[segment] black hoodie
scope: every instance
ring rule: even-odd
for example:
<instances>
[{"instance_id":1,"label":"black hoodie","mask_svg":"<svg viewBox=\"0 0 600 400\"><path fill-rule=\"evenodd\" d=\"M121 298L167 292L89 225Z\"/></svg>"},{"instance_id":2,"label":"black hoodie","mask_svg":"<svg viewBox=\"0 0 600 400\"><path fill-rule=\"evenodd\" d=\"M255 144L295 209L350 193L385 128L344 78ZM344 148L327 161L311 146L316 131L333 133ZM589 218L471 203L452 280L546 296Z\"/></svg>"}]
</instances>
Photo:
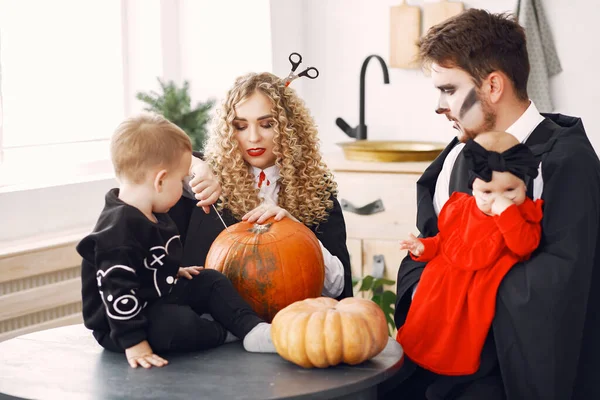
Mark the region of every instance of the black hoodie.
<instances>
[{"instance_id":1,"label":"black hoodie","mask_svg":"<svg viewBox=\"0 0 600 400\"><path fill-rule=\"evenodd\" d=\"M143 310L148 304L170 292L176 280L182 254L182 246L176 226L167 214L154 214L159 222L153 223L138 209L125 203L118 198L119 189L112 189L106 195L104 208L92 233L85 237L77 246L77 250L83 259L81 272L82 286L83 314L85 327L94 331L94 335L98 341L106 334L110 334L111 339L125 349L137 344L146 339L145 329L147 322Z\"/></svg>"}]
</instances>

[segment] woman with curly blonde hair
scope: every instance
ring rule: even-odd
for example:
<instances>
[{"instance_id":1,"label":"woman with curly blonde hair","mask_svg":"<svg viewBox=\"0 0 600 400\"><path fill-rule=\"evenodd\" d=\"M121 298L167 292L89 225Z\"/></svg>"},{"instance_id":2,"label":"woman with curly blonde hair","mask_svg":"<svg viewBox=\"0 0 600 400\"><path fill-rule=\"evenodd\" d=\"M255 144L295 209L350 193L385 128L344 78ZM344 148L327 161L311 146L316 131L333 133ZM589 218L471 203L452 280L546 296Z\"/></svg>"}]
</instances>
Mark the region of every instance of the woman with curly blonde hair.
<instances>
[{"instance_id":1,"label":"woman with curly blonde hair","mask_svg":"<svg viewBox=\"0 0 600 400\"><path fill-rule=\"evenodd\" d=\"M237 79L224 100L214 123L207 144L204 156L222 188L217 208L228 225L241 221L262 223L273 216L276 222L285 217L302 222L315 233L321 244L326 270L323 295L336 298L352 296L349 254L346 245L346 230L341 208L336 198L337 186L330 171L323 161L319 149L318 133L314 121L304 103L292 88L286 86L281 79L270 73L250 73ZM212 209L208 215L200 211L190 199L183 198L171 213L178 224L184 243L184 265L202 265L212 242L224 228L216 212Z\"/></svg>"}]
</instances>

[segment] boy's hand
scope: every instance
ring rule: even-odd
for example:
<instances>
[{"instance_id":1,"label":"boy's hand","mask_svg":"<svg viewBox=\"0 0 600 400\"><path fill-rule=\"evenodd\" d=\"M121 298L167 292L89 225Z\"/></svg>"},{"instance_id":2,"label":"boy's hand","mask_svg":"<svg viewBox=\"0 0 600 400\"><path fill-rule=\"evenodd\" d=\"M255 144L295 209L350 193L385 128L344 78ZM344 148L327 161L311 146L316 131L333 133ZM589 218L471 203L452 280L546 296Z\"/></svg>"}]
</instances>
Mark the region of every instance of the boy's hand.
<instances>
[{"instance_id":1,"label":"boy's hand","mask_svg":"<svg viewBox=\"0 0 600 400\"><path fill-rule=\"evenodd\" d=\"M132 368L137 368L138 364L139 365L145 368L151 368L151 366L161 367L168 364L168 361L157 355L153 353L148 341L145 340L125 350L126 357L129 364Z\"/></svg>"},{"instance_id":2,"label":"boy's hand","mask_svg":"<svg viewBox=\"0 0 600 400\"><path fill-rule=\"evenodd\" d=\"M414 256L418 257L422 255L424 251L424 246L422 242L411 233L409 235L409 239L400 241L400 250L407 250L411 252Z\"/></svg>"},{"instance_id":3,"label":"boy's hand","mask_svg":"<svg viewBox=\"0 0 600 400\"><path fill-rule=\"evenodd\" d=\"M503 196L497 196L491 206L491 209L492 215L499 215L503 212L509 207L514 204L511 200Z\"/></svg>"},{"instance_id":4,"label":"boy's hand","mask_svg":"<svg viewBox=\"0 0 600 400\"><path fill-rule=\"evenodd\" d=\"M285 217L287 217L294 221L299 222L296 218L291 215L288 211L274 204L268 203L264 203L259 206L253 210L249 212L242 217L242 220L252 223L255 222L261 224L270 218L274 216L275 221L279 221Z\"/></svg>"},{"instance_id":5,"label":"boy's hand","mask_svg":"<svg viewBox=\"0 0 600 400\"><path fill-rule=\"evenodd\" d=\"M192 177L189 184L195 194L195 199L200 200L197 204L198 207L202 207L207 215L210 211L210 206L217 201L221 193L221 187L217 179L212 172L208 164L202 160L196 157L192 157L192 164L190 168L190 174Z\"/></svg>"},{"instance_id":6,"label":"boy's hand","mask_svg":"<svg viewBox=\"0 0 600 400\"><path fill-rule=\"evenodd\" d=\"M177 278L179 278L183 277L187 279L191 279L194 277L191 275L197 275L205 268L201 266L192 266L190 267L180 267L177 274Z\"/></svg>"}]
</instances>

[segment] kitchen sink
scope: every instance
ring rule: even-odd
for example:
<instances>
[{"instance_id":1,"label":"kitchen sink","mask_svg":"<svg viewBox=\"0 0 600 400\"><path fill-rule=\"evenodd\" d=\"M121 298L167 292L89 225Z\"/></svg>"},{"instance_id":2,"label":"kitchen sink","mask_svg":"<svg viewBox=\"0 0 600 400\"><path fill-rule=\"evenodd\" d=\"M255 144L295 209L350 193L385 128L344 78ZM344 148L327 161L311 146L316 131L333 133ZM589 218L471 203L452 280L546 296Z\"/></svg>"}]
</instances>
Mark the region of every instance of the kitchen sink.
<instances>
[{"instance_id":1,"label":"kitchen sink","mask_svg":"<svg viewBox=\"0 0 600 400\"><path fill-rule=\"evenodd\" d=\"M447 143L408 141L361 140L357 140L352 142L347 142L337 143L343 150L346 159L350 160L359 161L396 162L407 162L430 161L434 160L441 152L446 147Z\"/></svg>"}]
</instances>

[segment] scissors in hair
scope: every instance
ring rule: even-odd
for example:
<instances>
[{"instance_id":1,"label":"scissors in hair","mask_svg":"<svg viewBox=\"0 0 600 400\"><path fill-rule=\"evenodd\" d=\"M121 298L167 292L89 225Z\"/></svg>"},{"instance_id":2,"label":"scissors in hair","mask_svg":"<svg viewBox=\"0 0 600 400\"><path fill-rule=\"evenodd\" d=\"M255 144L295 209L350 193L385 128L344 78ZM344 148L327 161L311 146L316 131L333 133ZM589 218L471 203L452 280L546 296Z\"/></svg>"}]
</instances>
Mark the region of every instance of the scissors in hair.
<instances>
[{"instance_id":1,"label":"scissors in hair","mask_svg":"<svg viewBox=\"0 0 600 400\"><path fill-rule=\"evenodd\" d=\"M307 77L311 79L315 79L319 76L319 72L316 68L312 67L308 67L303 71L296 74L294 73L302 61L302 56L298 53L294 52L289 55L289 60L292 65L291 73L285 78L285 86L287 87L294 80L300 77ZM296 61L293 61L295 57Z\"/></svg>"}]
</instances>

